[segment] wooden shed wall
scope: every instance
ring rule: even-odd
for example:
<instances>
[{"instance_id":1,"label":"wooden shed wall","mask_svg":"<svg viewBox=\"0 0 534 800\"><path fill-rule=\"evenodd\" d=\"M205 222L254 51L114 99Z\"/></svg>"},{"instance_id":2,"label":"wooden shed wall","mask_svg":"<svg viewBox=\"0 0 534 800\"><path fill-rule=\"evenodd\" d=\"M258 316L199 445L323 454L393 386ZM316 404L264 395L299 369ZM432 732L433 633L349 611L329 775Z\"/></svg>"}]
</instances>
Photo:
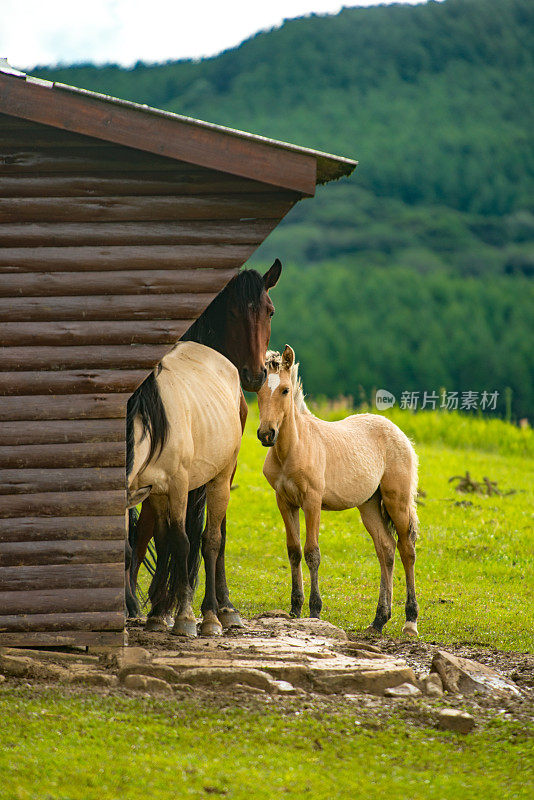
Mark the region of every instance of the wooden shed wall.
<instances>
[{"instance_id":1,"label":"wooden shed wall","mask_svg":"<svg viewBox=\"0 0 534 800\"><path fill-rule=\"evenodd\" d=\"M0 422L0 644L117 643L122 640L125 518L125 412L129 395L301 196L260 183L0 114Z\"/></svg>"}]
</instances>

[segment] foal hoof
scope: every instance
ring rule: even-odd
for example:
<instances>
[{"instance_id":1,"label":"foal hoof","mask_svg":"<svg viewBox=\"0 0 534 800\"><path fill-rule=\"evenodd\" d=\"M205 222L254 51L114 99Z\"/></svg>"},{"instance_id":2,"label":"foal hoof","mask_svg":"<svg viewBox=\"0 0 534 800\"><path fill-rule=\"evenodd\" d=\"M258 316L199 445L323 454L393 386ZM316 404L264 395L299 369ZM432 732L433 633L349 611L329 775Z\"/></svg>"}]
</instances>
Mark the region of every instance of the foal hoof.
<instances>
[{"instance_id":1,"label":"foal hoof","mask_svg":"<svg viewBox=\"0 0 534 800\"><path fill-rule=\"evenodd\" d=\"M171 634L176 636L197 637L197 626L196 621L197 620L179 617L175 619L174 625L171 631Z\"/></svg>"},{"instance_id":2,"label":"foal hoof","mask_svg":"<svg viewBox=\"0 0 534 800\"><path fill-rule=\"evenodd\" d=\"M167 625L163 617L154 616L152 617L148 617L145 626L145 631L158 632L167 632Z\"/></svg>"},{"instance_id":3,"label":"foal hoof","mask_svg":"<svg viewBox=\"0 0 534 800\"><path fill-rule=\"evenodd\" d=\"M408 637L417 638L419 634L418 635L417 623L412 621L408 621L403 625L402 633Z\"/></svg>"},{"instance_id":4,"label":"foal hoof","mask_svg":"<svg viewBox=\"0 0 534 800\"><path fill-rule=\"evenodd\" d=\"M382 631L378 629L371 625L365 629L363 633L369 638L381 638L382 636Z\"/></svg>"},{"instance_id":5,"label":"foal hoof","mask_svg":"<svg viewBox=\"0 0 534 800\"><path fill-rule=\"evenodd\" d=\"M244 624L237 610L233 609L223 609L218 612L217 616L219 621L223 628L245 628Z\"/></svg>"},{"instance_id":6,"label":"foal hoof","mask_svg":"<svg viewBox=\"0 0 534 800\"><path fill-rule=\"evenodd\" d=\"M204 615L203 620L200 626L200 635L209 637L214 636L221 636L223 633L223 627L215 614L211 610Z\"/></svg>"}]
</instances>

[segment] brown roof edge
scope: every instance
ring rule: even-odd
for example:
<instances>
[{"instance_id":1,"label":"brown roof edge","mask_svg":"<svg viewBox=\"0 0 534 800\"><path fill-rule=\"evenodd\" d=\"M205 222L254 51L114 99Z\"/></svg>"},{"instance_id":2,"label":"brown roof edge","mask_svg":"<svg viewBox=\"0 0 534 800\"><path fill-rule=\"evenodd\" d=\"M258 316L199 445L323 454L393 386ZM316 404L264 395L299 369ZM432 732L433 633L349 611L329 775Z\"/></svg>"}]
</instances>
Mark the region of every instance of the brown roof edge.
<instances>
[{"instance_id":1,"label":"brown roof edge","mask_svg":"<svg viewBox=\"0 0 534 800\"><path fill-rule=\"evenodd\" d=\"M75 87L34 78L7 68L0 62L0 112L5 113L169 157L272 184L311 196L315 193L315 185L350 175L359 162L211 123Z\"/></svg>"}]
</instances>

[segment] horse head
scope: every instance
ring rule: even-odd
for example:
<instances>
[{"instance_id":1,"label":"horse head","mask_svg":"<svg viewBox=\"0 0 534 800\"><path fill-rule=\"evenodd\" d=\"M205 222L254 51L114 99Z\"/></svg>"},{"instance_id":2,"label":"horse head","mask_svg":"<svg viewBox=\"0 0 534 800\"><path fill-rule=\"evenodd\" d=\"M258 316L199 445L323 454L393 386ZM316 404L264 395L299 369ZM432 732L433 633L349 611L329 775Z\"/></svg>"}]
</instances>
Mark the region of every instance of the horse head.
<instances>
[{"instance_id":1,"label":"horse head","mask_svg":"<svg viewBox=\"0 0 534 800\"><path fill-rule=\"evenodd\" d=\"M237 291L228 297L227 322L225 337L225 354L238 368L242 386L246 391L259 392L267 377L267 371L265 365L265 357L271 334L271 319L275 310L268 291L275 286L280 276L282 268L281 262L277 259L263 277L253 270L244 271L237 276L235 284Z\"/></svg>"}]
</instances>

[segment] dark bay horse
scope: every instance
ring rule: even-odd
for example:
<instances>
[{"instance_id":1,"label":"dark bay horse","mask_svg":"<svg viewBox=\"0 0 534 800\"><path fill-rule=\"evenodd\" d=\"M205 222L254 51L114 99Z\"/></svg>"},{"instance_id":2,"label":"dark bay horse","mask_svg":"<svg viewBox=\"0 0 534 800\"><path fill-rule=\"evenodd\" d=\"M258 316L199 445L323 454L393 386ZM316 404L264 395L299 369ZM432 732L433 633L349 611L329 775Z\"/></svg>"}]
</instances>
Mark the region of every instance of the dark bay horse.
<instances>
[{"instance_id":1,"label":"dark bay horse","mask_svg":"<svg viewBox=\"0 0 534 800\"><path fill-rule=\"evenodd\" d=\"M282 268L281 262L277 259L263 276L254 270L244 270L234 277L184 335L180 341L194 341L215 349L231 361L238 370L242 387L248 391L258 391L266 380L265 358L271 331L271 319L274 313L274 306L268 293L277 284ZM140 413L151 433L151 456L163 445L168 433L168 426L163 406L159 397L154 373L151 374L129 399L127 423L127 451L130 464L133 457L133 419ZM129 617L139 616L139 607L135 596L138 572L154 532L154 517L149 503L144 501L138 520L134 510L130 511L129 549L132 555L126 590L126 600ZM189 541L188 569L191 586L195 587L198 577L206 495L205 485L189 492L186 516L186 531ZM239 614L230 600L225 569L226 516L221 523L221 542L216 564L216 589L219 608L218 618L224 626L241 624ZM247 414L247 405L241 394L241 423L244 429ZM154 628L161 624L155 620ZM147 624L151 628L150 615Z\"/></svg>"}]
</instances>

